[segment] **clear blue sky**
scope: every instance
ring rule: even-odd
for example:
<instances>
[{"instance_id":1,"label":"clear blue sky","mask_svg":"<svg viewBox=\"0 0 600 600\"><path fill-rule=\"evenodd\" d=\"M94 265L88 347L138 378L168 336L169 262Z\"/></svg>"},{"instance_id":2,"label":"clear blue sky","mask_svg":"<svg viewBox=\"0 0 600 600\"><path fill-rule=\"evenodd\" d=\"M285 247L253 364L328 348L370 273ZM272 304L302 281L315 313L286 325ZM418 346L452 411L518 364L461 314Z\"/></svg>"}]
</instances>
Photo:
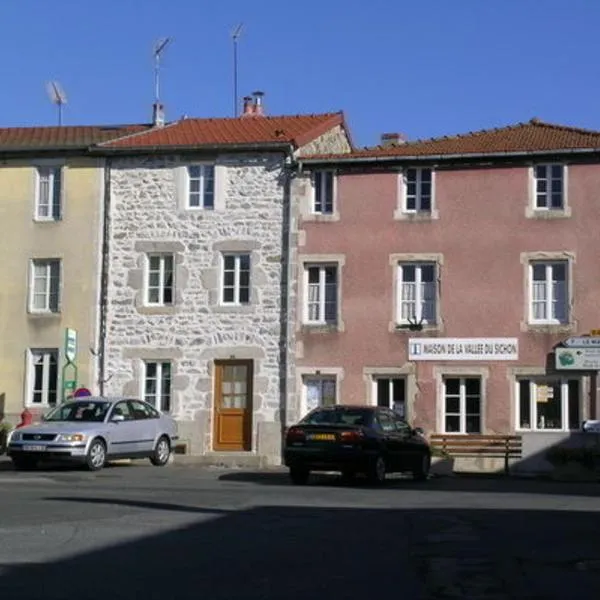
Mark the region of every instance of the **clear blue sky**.
<instances>
[{"instance_id":1,"label":"clear blue sky","mask_svg":"<svg viewBox=\"0 0 600 600\"><path fill-rule=\"evenodd\" d=\"M499 126L537 116L543 120L600 129L600 2L593 0L315 0L296 1L263 0L0 0L0 43L1 63L0 126L55 124L56 114L46 95L45 82L52 78L60 81L68 95L64 124L119 123L149 121L153 96L152 46L157 37L172 36L173 42L164 55L162 74L163 99L170 119L188 116L231 116L233 105L231 31L238 22L245 23L239 45L239 95L258 89L266 91L265 105L270 115L345 110L357 145L377 144L381 132L400 131L412 139Z\"/></svg>"}]
</instances>

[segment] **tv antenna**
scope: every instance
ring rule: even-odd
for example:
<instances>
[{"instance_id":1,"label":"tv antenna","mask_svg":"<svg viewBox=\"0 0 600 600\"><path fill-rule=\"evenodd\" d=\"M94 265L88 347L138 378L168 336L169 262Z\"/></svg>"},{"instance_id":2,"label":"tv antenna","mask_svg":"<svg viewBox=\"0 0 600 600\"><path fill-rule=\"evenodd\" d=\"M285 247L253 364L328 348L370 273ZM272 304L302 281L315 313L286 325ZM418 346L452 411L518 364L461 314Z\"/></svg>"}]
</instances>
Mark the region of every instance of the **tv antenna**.
<instances>
[{"instance_id":1,"label":"tv antenna","mask_svg":"<svg viewBox=\"0 0 600 600\"><path fill-rule=\"evenodd\" d=\"M238 50L237 52L238 44L238 40L241 34L243 27L243 23L239 23L233 31L231 35L233 43L233 77L234 99L234 117L238 117Z\"/></svg>"},{"instance_id":2,"label":"tv antenna","mask_svg":"<svg viewBox=\"0 0 600 600\"><path fill-rule=\"evenodd\" d=\"M57 81L49 81L46 87L48 95L52 103L57 104L58 116L58 125L61 126L62 124L62 107L67 103L67 99L66 94L60 85Z\"/></svg>"},{"instance_id":3,"label":"tv antenna","mask_svg":"<svg viewBox=\"0 0 600 600\"><path fill-rule=\"evenodd\" d=\"M162 38L157 41L154 47L155 69L155 102L157 106L160 102L160 90L159 86L160 72L160 61L161 55L167 45L171 42L171 38L167 37L166 38Z\"/></svg>"}]
</instances>

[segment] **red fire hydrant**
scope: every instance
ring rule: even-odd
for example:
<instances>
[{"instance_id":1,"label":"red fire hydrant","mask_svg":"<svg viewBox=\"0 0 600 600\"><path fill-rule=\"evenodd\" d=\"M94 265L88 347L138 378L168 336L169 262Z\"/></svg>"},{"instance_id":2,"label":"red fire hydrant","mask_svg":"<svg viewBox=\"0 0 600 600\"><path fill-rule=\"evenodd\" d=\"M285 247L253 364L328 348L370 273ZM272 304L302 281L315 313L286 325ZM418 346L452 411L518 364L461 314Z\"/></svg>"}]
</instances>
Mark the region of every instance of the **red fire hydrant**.
<instances>
[{"instance_id":1,"label":"red fire hydrant","mask_svg":"<svg viewBox=\"0 0 600 600\"><path fill-rule=\"evenodd\" d=\"M21 419L20 423L15 428L19 428L32 424L33 419L33 415L29 409L25 408L21 414L21 416L20 414Z\"/></svg>"}]
</instances>

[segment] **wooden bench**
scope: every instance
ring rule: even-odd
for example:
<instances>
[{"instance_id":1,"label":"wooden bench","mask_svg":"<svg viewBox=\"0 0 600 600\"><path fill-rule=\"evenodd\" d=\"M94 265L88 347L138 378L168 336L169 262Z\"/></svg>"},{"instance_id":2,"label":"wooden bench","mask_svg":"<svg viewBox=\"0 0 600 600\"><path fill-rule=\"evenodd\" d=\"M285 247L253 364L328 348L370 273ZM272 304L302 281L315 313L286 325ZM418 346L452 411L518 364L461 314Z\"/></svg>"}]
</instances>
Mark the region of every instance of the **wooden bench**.
<instances>
[{"instance_id":1,"label":"wooden bench","mask_svg":"<svg viewBox=\"0 0 600 600\"><path fill-rule=\"evenodd\" d=\"M451 434L431 434L430 443L432 447L443 452L451 457L477 457L504 458L504 473L509 474L510 459L517 459L522 457L522 437L517 435L494 435L472 434L463 435Z\"/></svg>"}]
</instances>

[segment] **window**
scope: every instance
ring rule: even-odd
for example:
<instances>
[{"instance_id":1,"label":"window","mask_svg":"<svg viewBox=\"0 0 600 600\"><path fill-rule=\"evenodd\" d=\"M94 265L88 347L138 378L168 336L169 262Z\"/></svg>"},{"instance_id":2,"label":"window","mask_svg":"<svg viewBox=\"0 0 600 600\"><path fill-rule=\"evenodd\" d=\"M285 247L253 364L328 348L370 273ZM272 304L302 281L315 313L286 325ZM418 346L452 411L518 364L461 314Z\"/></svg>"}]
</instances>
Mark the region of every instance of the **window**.
<instances>
[{"instance_id":1,"label":"window","mask_svg":"<svg viewBox=\"0 0 600 600\"><path fill-rule=\"evenodd\" d=\"M222 260L222 304L241 305L250 304L250 254L224 254Z\"/></svg>"},{"instance_id":2,"label":"window","mask_svg":"<svg viewBox=\"0 0 600 600\"><path fill-rule=\"evenodd\" d=\"M27 402L29 405L44 406L48 406L55 405L57 401L58 379L58 359L59 351L56 349L45 350L39 349L32 349L29 353L28 375L29 385Z\"/></svg>"},{"instance_id":3,"label":"window","mask_svg":"<svg viewBox=\"0 0 600 600\"><path fill-rule=\"evenodd\" d=\"M374 379L376 399L376 405L392 409L401 419L406 418L406 380L403 378L396 378L378 377Z\"/></svg>"},{"instance_id":4,"label":"window","mask_svg":"<svg viewBox=\"0 0 600 600\"><path fill-rule=\"evenodd\" d=\"M403 324L415 323L436 324L436 308L437 288L436 265L432 263L400 263L398 267L398 299L397 322Z\"/></svg>"},{"instance_id":5,"label":"window","mask_svg":"<svg viewBox=\"0 0 600 600\"><path fill-rule=\"evenodd\" d=\"M336 377L327 377L313 376L304 378L304 385L306 412L310 411L321 406L328 406L335 405L337 396L336 389Z\"/></svg>"},{"instance_id":6,"label":"window","mask_svg":"<svg viewBox=\"0 0 600 600\"><path fill-rule=\"evenodd\" d=\"M420 213L418 212L429 213L432 211L432 182L433 176L431 168L410 168L405 171L405 184L406 188L405 195L405 211L407 212Z\"/></svg>"},{"instance_id":7,"label":"window","mask_svg":"<svg viewBox=\"0 0 600 600\"><path fill-rule=\"evenodd\" d=\"M174 260L173 255L167 254L162 255L149 255L147 258L147 278L146 301L148 305L164 306L173 304L174 298Z\"/></svg>"},{"instance_id":8,"label":"window","mask_svg":"<svg viewBox=\"0 0 600 600\"><path fill-rule=\"evenodd\" d=\"M49 259L37 260L32 260L31 269L30 300L30 312L54 313L59 311L60 293L60 260L56 259Z\"/></svg>"},{"instance_id":9,"label":"window","mask_svg":"<svg viewBox=\"0 0 600 600\"><path fill-rule=\"evenodd\" d=\"M171 365L170 361L146 361L144 367L144 390L143 399L158 410L165 412L169 412L171 408Z\"/></svg>"},{"instance_id":10,"label":"window","mask_svg":"<svg viewBox=\"0 0 600 600\"><path fill-rule=\"evenodd\" d=\"M568 319L568 294L567 283L568 261L549 262L541 261L530 262L530 322L534 323L549 324L567 323Z\"/></svg>"},{"instance_id":11,"label":"window","mask_svg":"<svg viewBox=\"0 0 600 600\"><path fill-rule=\"evenodd\" d=\"M53 167L37 167L37 184L35 210L35 219L42 221L49 221L61 219L62 172L60 167L55 166Z\"/></svg>"},{"instance_id":12,"label":"window","mask_svg":"<svg viewBox=\"0 0 600 600\"><path fill-rule=\"evenodd\" d=\"M333 324L337 323L338 296L338 287L337 266L323 266L309 266L305 268L305 282L306 294L305 321L310 324Z\"/></svg>"},{"instance_id":13,"label":"window","mask_svg":"<svg viewBox=\"0 0 600 600\"><path fill-rule=\"evenodd\" d=\"M188 208L214 209L215 184L215 170L214 165L206 164L189 165L187 170L188 180Z\"/></svg>"},{"instance_id":14,"label":"window","mask_svg":"<svg viewBox=\"0 0 600 600\"><path fill-rule=\"evenodd\" d=\"M444 433L476 434L481 433L481 378L452 378L444 378L443 386L444 394Z\"/></svg>"},{"instance_id":15,"label":"window","mask_svg":"<svg viewBox=\"0 0 600 600\"><path fill-rule=\"evenodd\" d=\"M539 210L561 210L565 207L564 196L564 165L548 164L546 165L538 165L534 167L535 203L535 208Z\"/></svg>"},{"instance_id":16,"label":"window","mask_svg":"<svg viewBox=\"0 0 600 600\"><path fill-rule=\"evenodd\" d=\"M518 379L517 384L517 428L523 430L539 431L546 430L577 430L581 427L580 398L580 383L579 379L554 378L556 379Z\"/></svg>"},{"instance_id":17,"label":"window","mask_svg":"<svg viewBox=\"0 0 600 600\"><path fill-rule=\"evenodd\" d=\"M314 201L313 212L316 214L333 214L334 210L334 179L335 175L333 171L316 171L314 174Z\"/></svg>"},{"instance_id":18,"label":"window","mask_svg":"<svg viewBox=\"0 0 600 600\"><path fill-rule=\"evenodd\" d=\"M155 409L153 407L146 403L135 400L128 401L131 408L133 419L138 420L143 420L147 419L158 418L159 416Z\"/></svg>"}]
</instances>

